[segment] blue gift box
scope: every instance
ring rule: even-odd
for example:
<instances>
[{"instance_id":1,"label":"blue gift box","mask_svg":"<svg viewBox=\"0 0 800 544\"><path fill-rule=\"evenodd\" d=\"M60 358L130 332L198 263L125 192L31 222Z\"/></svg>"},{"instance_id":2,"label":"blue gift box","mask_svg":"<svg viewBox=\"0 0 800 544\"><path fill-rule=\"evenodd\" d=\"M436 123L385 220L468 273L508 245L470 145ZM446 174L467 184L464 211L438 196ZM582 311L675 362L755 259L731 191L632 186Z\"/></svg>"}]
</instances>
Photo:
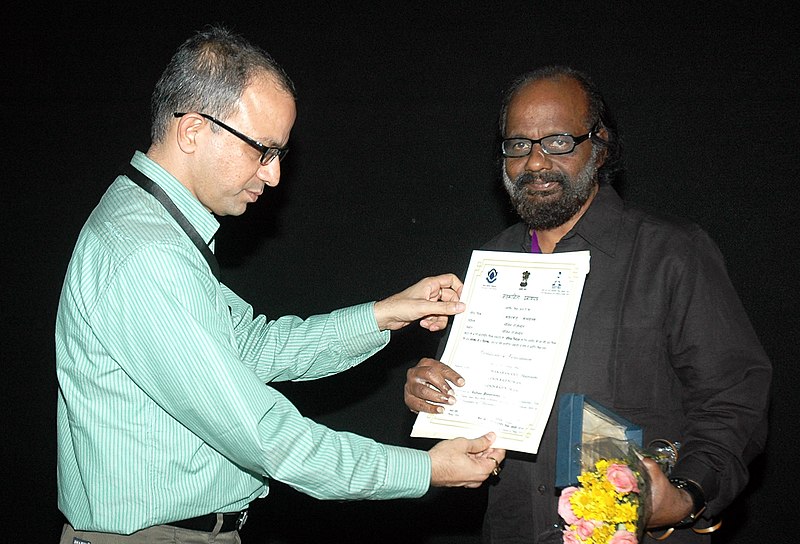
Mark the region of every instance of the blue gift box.
<instances>
[{"instance_id":1,"label":"blue gift box","mask_svg":"<svg viewBox=\"0 0 800 544\"><path fill-rule=\"evenodd\" d=\"M556 476L555 487L560 488L578 484L578 477L584 469L581 459L581 444L595 438L612 438L628 441L642 447L643 435L641 427L616 414L612 411L582 394L566 393L560 397L558 414Z\"/></svg>"}]
</instances>

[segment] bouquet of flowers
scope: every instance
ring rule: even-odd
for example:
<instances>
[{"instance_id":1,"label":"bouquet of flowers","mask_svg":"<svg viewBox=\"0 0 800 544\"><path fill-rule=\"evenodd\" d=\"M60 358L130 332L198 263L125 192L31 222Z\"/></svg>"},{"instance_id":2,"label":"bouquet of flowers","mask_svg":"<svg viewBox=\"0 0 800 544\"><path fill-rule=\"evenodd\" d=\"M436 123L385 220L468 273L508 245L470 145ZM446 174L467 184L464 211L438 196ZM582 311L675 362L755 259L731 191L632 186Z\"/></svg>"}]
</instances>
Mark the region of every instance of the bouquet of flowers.
<instances>
[{"instance_id":1,"label":"bouquet of flowers","mask_svg":"<svg viewBox=\"0 0 800 544\"><path fill-rule=\"evenodd\" d=\"M563 531L563 543L568 544L633 544L641 542L650 513L648 473L642 462L643 457L651 457L667 472L677 456L677 448L668 442L658 441L651 444L646 453L629 442L611 438L600 438L581 445L584 470L578 477L579 486L570 486L563 489L559 500L558 512L566 525Z\"/></svg>"}]
</instances>

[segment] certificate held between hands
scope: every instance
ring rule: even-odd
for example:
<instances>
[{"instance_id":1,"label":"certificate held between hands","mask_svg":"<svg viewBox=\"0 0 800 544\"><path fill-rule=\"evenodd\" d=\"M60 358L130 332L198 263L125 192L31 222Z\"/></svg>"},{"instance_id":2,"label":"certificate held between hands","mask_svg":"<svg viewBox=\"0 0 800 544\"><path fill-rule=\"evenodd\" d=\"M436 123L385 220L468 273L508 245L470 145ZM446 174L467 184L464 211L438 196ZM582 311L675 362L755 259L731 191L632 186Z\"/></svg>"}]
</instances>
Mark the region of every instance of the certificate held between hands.
<instances>
[{"instance_id":1,"label":"certificate held between hands","mask_svg":"<svg viewBox=\"0 0 800 544\"><path fill-rule=\"evenodd\" d=\"M586 275L589 269L589 251L548 254L532 254L475 250L472 255L461 297L468 309L456 316L441 362L426 358L408 372L404 395L407 406L418 415L410 436L434 438L477 437L489 432L498 433L495 447L535 454L552 407L569 345ZM457 402L451 385L459 386Z\"/></svg>"}]
</instances>

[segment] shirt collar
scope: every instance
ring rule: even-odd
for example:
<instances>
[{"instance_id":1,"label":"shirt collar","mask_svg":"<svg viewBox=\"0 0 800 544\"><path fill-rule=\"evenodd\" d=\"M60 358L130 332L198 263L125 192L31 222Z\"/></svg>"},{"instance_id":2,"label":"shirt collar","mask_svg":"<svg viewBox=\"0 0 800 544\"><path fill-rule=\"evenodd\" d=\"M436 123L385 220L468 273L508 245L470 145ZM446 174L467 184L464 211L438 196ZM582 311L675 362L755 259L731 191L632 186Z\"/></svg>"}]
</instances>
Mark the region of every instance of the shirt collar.
<instances>
[{"instance_id":1,"label":"shirt collar","mask_svg":"<svg viewBox=\"0 0 800 544\"><path fill-rule=\"evenodd\" d=\"M611 256L615 254L620 232L623 216L624 204L622 200L612 187L606 184L600 186L597 194L586 211L573 228L564 237L560 243L568 240L574 236L579 236L592 246Z\"/></svg>"},{"instance_id":2,"label":"shirt collar","mask_svg":"<svg viewBox=\"0 0 800 544\"><path fill-rule=\"evenodd\" d=\"M220 225L214 215L205 208L199 200L182 184L173 176L158 164L141 152L136 151L130 163L162 188L180 211L195 228L206 243L210 245Z\"/></svg>"}]
</instances>

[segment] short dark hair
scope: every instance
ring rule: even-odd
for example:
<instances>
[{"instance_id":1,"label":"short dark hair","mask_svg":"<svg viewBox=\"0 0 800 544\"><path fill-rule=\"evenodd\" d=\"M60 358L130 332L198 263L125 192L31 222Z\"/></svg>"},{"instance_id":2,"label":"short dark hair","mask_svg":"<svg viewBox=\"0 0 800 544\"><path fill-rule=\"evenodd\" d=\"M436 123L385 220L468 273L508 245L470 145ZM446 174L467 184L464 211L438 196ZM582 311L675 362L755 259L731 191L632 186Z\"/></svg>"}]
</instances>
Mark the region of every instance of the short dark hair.
<instances>
[{"instance_id":1,"label":"short dark hair","mask_svg":"<svg viewBox=\"0 0 800 544\"><path fill-rule=\"evenodd\" d=\"M296 99L296 91L294 85L286 73L266 51L252 44L242 37L219 25L209 25L185 41L173 55L156 85L151 100L151 138L154 143L161 141L165 136L174 112L198 111L223 118L233 113L244 89L257 77L266 73L272 76L279 87Z\"/></svg>"},{"instance_id":2,"label":"short dark hair","mask_svg":"<svg viewBox=\"0 0 800 544\"><path fill-rule=\"evenodd\" d=\"M601 184L612 183L621 173L623 169L622 154L622 145L616 121L609 109L604 98L595 84L585 73L567 66L552 65L538 68L521 75L514 80L504 93L499 118L499 139L505 138L505 134L509 104L519 90L531 83L542 80L556 80L566 78L576 81L585 92L587 99L588 117L585 121L588 130L597 123L601 127L606 128L607 136L604 140L593 135L592 140L593 144L605 147L607 151L605 161L598 170L598 177ZM497 144L496 149L501 149Z\"/></svg>"}]
</instances>

